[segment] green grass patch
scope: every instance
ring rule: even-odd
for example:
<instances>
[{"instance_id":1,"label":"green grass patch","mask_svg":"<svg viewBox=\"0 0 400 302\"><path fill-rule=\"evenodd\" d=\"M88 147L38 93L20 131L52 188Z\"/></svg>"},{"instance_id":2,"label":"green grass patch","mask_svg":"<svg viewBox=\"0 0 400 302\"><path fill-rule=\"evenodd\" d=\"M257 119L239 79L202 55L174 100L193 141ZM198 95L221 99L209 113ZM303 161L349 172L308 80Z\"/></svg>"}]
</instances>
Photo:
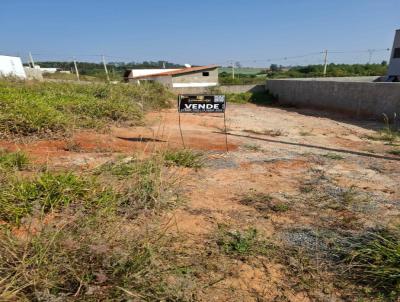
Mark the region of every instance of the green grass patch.
<instances>
[{"instance_id":1,"label":"green grass patch","mask_svg":"<svg viewBox=\"0 0 400 302\"><path fill-rule=\"evenodd\" d=\"M163 152L163 157L167 165L173 165L190 168L198 169L204 167L204 154L201 152L188 149L184 149L180 150L167 150Z\"/></svg>"},{"instance_id":2,"label":"green grass patch","mask_svg":"<svg viewBox=\"0 0 400 302\"><path fill-rule=\"evenodd\" d=\"M114 195L111 191L101 188L92 178L78 176L71 173L62 173L58 174L44 173L33 179L13 180L3 183L1 189L2 193L0 197L0 219L12 223L18 223L26 216L34 214L42 214L65 207L73 203L78 206L91 207L103 203L111 203L114 199Z\"/></svg>"},{"instance_id":3,"label":"green grass patch","mask_svg":"<svg viewBox=\"0 0 400 302\"><path fill-rule=\"evenodd\" d=\"M142 123L143 113L142 109L147 110L159 108L164 108L168 106L171 95L162 85L148 84L139 86L123 84L103 84L99 83L85 84L40 82L30 83L1 80L0 85L0 137L19 136L47 136L57 134L64 134L68 131L77 128L103 128L113 123L117 124L136 125Z\"/></svg>"},{"instance_id":4,"label":"green grass patch","mask_svg":"<svg viewBox=\"0 0 400 302\"><path fill-rule=\"evenodd\" d=\"M8 152L4 150L0 150L0 169L11 169L22 170L28 166L29 162L30 162L28 157L25 153L20 151L14 152Z\"/></svg>"}]
</instances>

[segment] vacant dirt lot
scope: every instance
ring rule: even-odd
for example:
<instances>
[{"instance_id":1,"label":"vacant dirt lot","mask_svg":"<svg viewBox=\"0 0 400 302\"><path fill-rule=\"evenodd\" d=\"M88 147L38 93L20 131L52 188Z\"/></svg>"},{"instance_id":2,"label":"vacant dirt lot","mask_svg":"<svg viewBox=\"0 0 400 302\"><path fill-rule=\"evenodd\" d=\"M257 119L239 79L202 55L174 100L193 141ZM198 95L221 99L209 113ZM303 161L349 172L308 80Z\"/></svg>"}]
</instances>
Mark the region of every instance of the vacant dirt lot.
<instances>
[{"instance_id":1,"label":"vacant dirt lot","mask_svg":"<svg viewBox=\"0 0 400 302\"><path fill-rule=\"evenodd\" d=\"M228 133L228 152L226 152L223 118L219 115L181 115L183 140L186 147L206 151L206 166L199 170L180 168L178 172L184 200L181 206L162 215L160 219L170 237L170 255L181 275L168 282L177 283L183 300L220 301L354 301L360 294L359 288L338 278L330 254L332 243L346 234L356 234L371 229L394 226L400 224L400 156L388 153L399 146L388 145L384 141L368 139L384 126L378 122L352 120L316 111L246 105L229 105L226 113ZM127 156L141 149L146 153L167 148L181 148L183 144L178 125L178 116L174 108L165 111L148 114L146 127L114 128L109 133L77 132L68 140L43 140L25 143L1 140L0 147L27 151L36 163L76 170L95 168L122 153ZM266 251L224 256L216 252L224 241L222 233L245 234L255 229Z\"/></svg>"}]
</instances>

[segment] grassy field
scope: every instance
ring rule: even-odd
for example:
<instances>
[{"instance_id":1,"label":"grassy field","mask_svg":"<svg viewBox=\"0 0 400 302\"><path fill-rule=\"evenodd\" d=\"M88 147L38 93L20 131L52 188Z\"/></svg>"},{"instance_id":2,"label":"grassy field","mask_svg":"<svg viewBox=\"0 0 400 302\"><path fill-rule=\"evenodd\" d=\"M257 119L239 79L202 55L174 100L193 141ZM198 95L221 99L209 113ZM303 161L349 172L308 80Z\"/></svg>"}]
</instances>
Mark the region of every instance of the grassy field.
<instances>
[{"instance_id":1,"label":"grassy field","mask_svg":"<svg viewBox=\"0 0 400 302\"><path fill-rule=\"evenodd\" d=\"M240 74L252 75L256 75L262 71L264 70L261 68L243 67L239 67L241 68L235 68L235 73ZM233 72L231 67L220 67L219 70L220 73L224 72L229 73Z\"/></svg>"},{"instance_id":2,"label":"grassy field","mask_svg":"<svg viewBox=\"0 0 400 302\"><path fill-rule=\"evenodd\" d=\"M168 107L171 95L163 86L154 84L137 86L122 84L87 84L39 82L26 84L22 82L0 81L0 137L21 136L37 136L41 137L55 135L65 134L69 131L76 128L104 128L112 123L116 124L135 125L142 123L143 111Z\"/></svg>"}]
</instances>

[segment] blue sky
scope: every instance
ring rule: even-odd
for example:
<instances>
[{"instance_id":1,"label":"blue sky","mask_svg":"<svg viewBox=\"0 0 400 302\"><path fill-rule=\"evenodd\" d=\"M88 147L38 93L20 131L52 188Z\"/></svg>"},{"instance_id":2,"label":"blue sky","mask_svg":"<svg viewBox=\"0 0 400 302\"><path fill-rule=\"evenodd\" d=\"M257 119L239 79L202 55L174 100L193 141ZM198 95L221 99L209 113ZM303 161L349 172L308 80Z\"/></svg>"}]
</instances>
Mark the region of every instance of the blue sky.
<instances>
[{"instance_id":1,"label":"blue sky","mask_svg":"<svg viewBox=\"0 0 400 302\"><path fill-rule=\"evenodd\" d=\"M268 66L272 63L287 65L317 63L322 61L321 50L326 49L333 52L329 55L329 61L349 63L358 62L365 63L370 59L366 49L384 49L392 46L395 29L400 28L400 0L210 0L121 0L117 1L87 0L2 0L0 7L0 54L19 55L25 60L29 51L35 54L35 60L49 59L58 60L76 56L79 60L98 61L99 57L91 55L107 54L107 61L126 61L165 60L182 63L201 64L217 63L223 65L229 60L241 61L243 65L256 66ZM372 61L379 62L389 57L389 51L377 51L372 54ZM317 54L295 59L284 59L284 57L299 56L310 53Z\"/></svg>"}]
</instances>

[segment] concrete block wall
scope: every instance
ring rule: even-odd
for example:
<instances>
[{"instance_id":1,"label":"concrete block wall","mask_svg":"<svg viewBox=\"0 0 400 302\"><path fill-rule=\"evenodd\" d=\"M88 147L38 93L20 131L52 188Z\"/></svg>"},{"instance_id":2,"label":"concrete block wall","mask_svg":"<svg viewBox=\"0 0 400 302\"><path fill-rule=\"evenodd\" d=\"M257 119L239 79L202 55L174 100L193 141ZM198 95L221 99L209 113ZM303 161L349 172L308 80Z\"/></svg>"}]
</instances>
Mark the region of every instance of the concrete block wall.
<instances>
[{"instance_id":1,"label":"concrete block wall","mask_svg":"<svg viewBox=\"0 0 400 302\"><path fill-rule=\"evenodd\" d=\"M278 102L284 104L295 105L301 107L309 107L345 113L359 117L363 116L368 117L373 117L381 119L383 112L391 117L395 113L400 114L400 83L368 82L363 81L339 80L297 79L278 79L266 81L266 87L267 91L278 98Z\"/></svg>"}]
</instances>

